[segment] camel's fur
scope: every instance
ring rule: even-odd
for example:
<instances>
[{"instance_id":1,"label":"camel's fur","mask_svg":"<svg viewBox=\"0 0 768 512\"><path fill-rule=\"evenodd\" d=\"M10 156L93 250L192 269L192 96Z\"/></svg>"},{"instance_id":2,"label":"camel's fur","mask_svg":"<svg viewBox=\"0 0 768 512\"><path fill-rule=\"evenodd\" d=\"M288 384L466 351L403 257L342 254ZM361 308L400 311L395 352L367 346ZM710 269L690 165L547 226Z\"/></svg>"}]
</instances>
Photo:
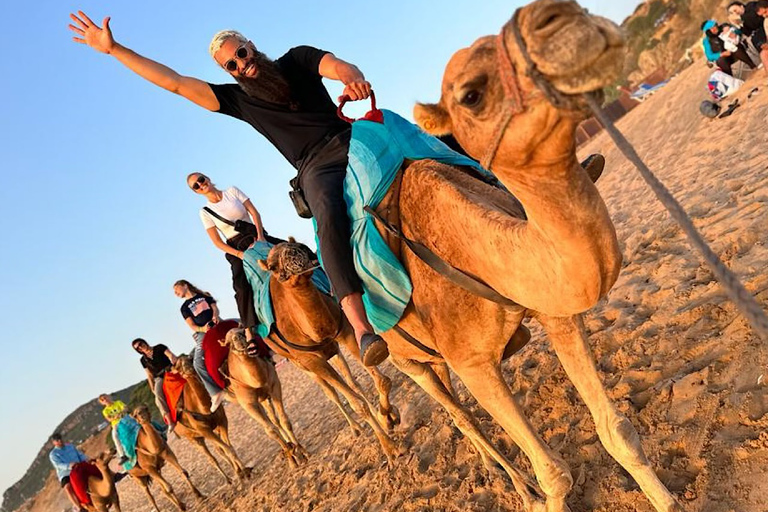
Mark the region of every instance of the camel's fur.
<instances>
[{"instance_id":1,"label":"camel's fur","mask_svg":"<svg viewBox=\"0 0 768 512\"><path fill-rule=\"evenodd\" d=\"M352 409L370 425L388 459L396 453L395 445L381 426L391 428L399 422L399 411L388 401L392 382L376 368L365 368L373 379L379 394L378 421L339 349L341 345L361 364L358 346L352 329L335 300L319 291L311 281L311 272L287 271L283 262L288 261L304 270L308 270L317 264L311 252L305 245L296 243L292 237L289 242L280 244L272 248L266 261L258 262L263 269L270 271L270 290L277 327L286 339L295 344L310 347L323 343L321 350L310 352L298 350L286 345L273 333L265 340L274 351L290 360L317 382L326 394L339 408L355 434L359 434L360 426L344 407L338 394L343 395ZM344 379L329 362L332 358L336 360L336 365Z\"/></svg>"},{"instance_id":2,"label":"camel's fur","mask_svg":"<svg viewBox=\"0 0 768 512\"><path fill-rule=\"evenodd\" d=\"M155 499L149 489L150 479L158 483L162 491L175 506L182 511L186 510L186 506L178 497L170 484L161 474L162 467L167 463L174 467L188 485L196 498L201 498L202 495L192 482L187 471L180 465L175 454L162 436L154 427L151 422L151 416L147 407L142 405L134 410L130 415L142 426L137 439L137 463L129 472L143 489L154 509L159 512Z\"/></svg>"},{"instance_id":3,"label":"camel's fur","mask_svg":"<svg viewBox=\"0 0 768 512\"><path fill-rule=\"evenodd\" d=\"M101 477L88 477L88 490L92 504L85 509L100 512L105 512L112 507L115 512L121 512L119 497L115 485L114 474L109 467L109 463L110 457L108 453L104 453L92 461L101 473Z\"/></svg>"},{"instance_id":4,"label":"camel's fur","mask_svg":"<svg viewBox=\"0 0 768 512\"><path fill-rule=\"evenodd\" d=\"M223 407L219 407L214 413L210 412L211 400L192 364L192 360L187 356L179 356L174 366L174 370L183 376L186 381L181 401L181 406L184 411L178 419L174 430L177 434L190 440L203 454L229 484L231 481L207 447L207 443L211 443L229 462L240 479L248 478L251 469L247 469L234 450L228 435L228 420Z\"/></svg>"},{"instance_id":5,"label":"camel's fur","mask_svg":"<svg viewBox=\"0 0 768 512\"><path fill-rule=\"evenodd\" d=\"M477 399L530 459L542 493L536 490L486 439L471 416L453 397L429 364L436 360L413 347L392 331L385 333L393 362L443 405L486 460L492 457L507 470L527 510L567 511L565 500L573 482L567 463L547 446L525 416L503 378L500 366L506 343L528 315L541 322L562 365L593 416L600 439L610 454L629 472L658 511L683 510L651 469L633 425L617 410L603 389L580 316L608 292L619 274L621 254L608 211L593 183L577 163L574 145L575 126L585 117L581 110L558 110L548 102L524 73L527 67L510 31L503 42L513 60L526 109L512 118L491 166L495 174L526 210L515 214L516 202L512 195L475 180L462 171L429 160L412 163L404 170L400 189L393 188L377 210L391 219L393 211L406 235L426 245L450 264L484 281L520 307L502 306L474 296L447 281L392 238L387 239L411 276L414 295L399 325L439 353ZM573 1L540 0L519 11L520 30L535 62L557 88L572 94L600 89L613 81L622 63L622 39L619 28L606 20L586 15ZM503 111L504 94L498 67L496 39L488 36L455 54L445 71L440 104L417 107L414 115L426 129L452 134L474 158L481 158L490 144Z\"/></svg>"},{"instance_id":6,"label":"camel's fur","mask_svg":"<svg viewBox=\"0 0 768 512\"><path fill-rule=\"evenodd\" d=\"M243 329L232 329L226 333L225 343L230 346L227 362L227 389L233 394L235 399L248 414L261 424L267 435L279 444L286 458L292 466L296 467L302 462L306 461L307 452L297 440L284 408L281 384L274 366L261 357L248 355L246 351L248 342Z\"/></svg>"}]
</instances>

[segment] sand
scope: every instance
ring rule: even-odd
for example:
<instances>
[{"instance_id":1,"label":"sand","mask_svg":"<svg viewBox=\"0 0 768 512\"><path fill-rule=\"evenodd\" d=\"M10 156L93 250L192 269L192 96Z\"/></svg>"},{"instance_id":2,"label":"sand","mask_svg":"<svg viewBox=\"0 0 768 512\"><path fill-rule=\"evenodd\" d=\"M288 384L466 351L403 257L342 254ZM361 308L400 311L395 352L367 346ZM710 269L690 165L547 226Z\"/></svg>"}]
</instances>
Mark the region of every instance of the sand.
<instances>
[{"instance_id":1,"label":"sand","mask_svg":"<svg viewBox=\"0 0 768 512\"><path fill-rule=\"evenodd\" d=\"M765 512L768 508L768 360L764 343L754 335L634 169L620 155L603 133L579 150L580 157L599 151L607 157L607 168L598 185L614 220L624 257L622 273L610 294L584 317L602 377L614 401L636 426L653 467L689 512ZM235 405L227 405L234 447L255 473L250 481L228 487L185 440L172 439L171 445L208 499L196 502L171 469L164 470L192 511L239 511L520 511L520 502L504 474L488 474L448 417L415 385L387 363L381 368L394 378L393 402L400 408L403 422L393 435L407 453L388 469L370 430L355 439L338 411L309 379L287 363L279 368L289 414L298 436L312 454L309 463L292 471L257 425ZM714 249L764 306L768 304L768 249L764 243L768 232L768 157L766 151L768 108L768 81L760 70L738 95L744 105L729 118L711 121L698 114L709 70L698 62L617 123L683 205ZM535 329L532 343L504 364L505 375L538 432L569 462L576 483L567 501L573 511L649 511L653 509L633 481L602 449L589 414L559 365L540 330ZM530 472L530 464L454 378L461 400L470 407L491 439L521 467ZM128 478L118 485L124 511L141 512L150 510L137 485ZM49 498L31 510L58 510ZM370 399L374 396L370 378L360 376ZM760 94L746 101L746 93L754 86L761 86ZM162 510L173 510L166 498L157 496Z\"/></svg>"}]
</instances>

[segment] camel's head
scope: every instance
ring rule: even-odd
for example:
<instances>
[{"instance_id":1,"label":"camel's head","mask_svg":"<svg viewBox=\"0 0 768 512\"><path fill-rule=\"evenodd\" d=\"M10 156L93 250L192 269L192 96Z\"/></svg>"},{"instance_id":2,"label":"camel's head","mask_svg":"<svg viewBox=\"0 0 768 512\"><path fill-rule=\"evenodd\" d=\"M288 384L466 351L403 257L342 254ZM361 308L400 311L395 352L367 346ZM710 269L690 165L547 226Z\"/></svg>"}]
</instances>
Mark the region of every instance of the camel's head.
<instances>
[{"instance_id":1,"label":"camel's head","mask_svg":"<svg viewBox=\"0 0 768 512\"><path fill-rule=\"evenodd\" d=\"M113 449L112 451L105 451L101 453L91 461L98 467L104 469L108 469L108 465L110 461L114 456L115 453Z\"/></svg>"},{"instance_id":2,"label":"camel's head","mask_svg":"<svg viewBox=\"0 0 768 512\"><path fill-rule=\"evenodd\" d=\"M299 243L292 237L289 237L288 242L284 242L276 245L271 249L266 260L259 260L259 264L261 268L270 272L276 277L279 282L293 286L307 282L311 276L312 270L319 267L319 263L315 255L305 244Z\"/></svg>"},{"instance_id":3,"label":"camel's head","mask_svg":"<svg viewBox=\"0 0 768 512\"><path fill-rule=\"evenodd\" d=\"M130 413L131 417L135 419L139 424L149 424L151 421L151 414L148 407L145 405L139 405Z\"/></svg>"},{"instance_id":4,"label":"camel's head","mask_svg":"<svg viewBox=\"0 0 768 512\"><path fill-rule=\"evenodd\" d=\"M538 0L519 10L503 29L500 36L487 36L478 40L470 47L459 50L451 59L444 74L440 101L436 104L416 104L414 118L424 130L435 135L452 134L469 154L487 164L492 159L497 163L524 165L535 158L546 161L562 157L564 152L572 153L574 128L585 116L584 104L579 95L599 91L617 78L623 66L624 40L620 28L606 19L590 15L572 0ZM501 135L495 160L490 154ZM511 120L504 131L505 122L511 114ZM537 76L541 77L537 84L533 79Z\"/></svg>"},{"instance_id":5,"label":"camel's head","mask_svg":"<svg viewBox=\"0 0 768 512\"><path fill-rule=\"evenodd\" d=\"M186 379L194 376L195 372L192 360L189 356L185 355L180 355L176 360L173 366L173 371L177 373Z\"/></svg>"},{"instance_id":6,"label":"camel's head","mask_svg":"<svg viewBox=\"0 0 768 512\"><path fill-rule=\"evenodd\" d=\"M228 345L236 352L246 352L249 343L245 335L245 330L241 328L233 328L228 331L225 337L224 345Z\"/></svg>"}]
</instances>

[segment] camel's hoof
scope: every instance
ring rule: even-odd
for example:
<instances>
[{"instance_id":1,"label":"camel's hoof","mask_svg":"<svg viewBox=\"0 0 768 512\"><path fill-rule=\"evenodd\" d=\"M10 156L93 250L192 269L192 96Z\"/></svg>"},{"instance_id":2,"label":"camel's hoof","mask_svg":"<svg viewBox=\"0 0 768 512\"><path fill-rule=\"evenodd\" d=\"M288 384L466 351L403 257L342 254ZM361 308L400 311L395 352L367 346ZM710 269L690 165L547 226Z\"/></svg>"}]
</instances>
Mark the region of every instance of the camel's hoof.
<instances>
[{"instance_id":1,"label":"camel's hoof","mask_svg":"<svg viewBox=\"0 0 768 512\"><path fill-rule=\"evenodd\" d=\"M548 497L546 504L545 512L570 512L570 509L565 502L565 497L559 498Z\"/></svg>"},{"instance_id":2,"label":"camel's hoof","mask_svg":"<svg viewBox=\"0 0 768 512\"><path fill-rule=\"evenodd\" d=\"M401 422L401 417L399 411L393 404L390 408L389 412L386 417L386 422L388 431L393 431L395 427L399 426Z\"/></svg>"}]
</instances>

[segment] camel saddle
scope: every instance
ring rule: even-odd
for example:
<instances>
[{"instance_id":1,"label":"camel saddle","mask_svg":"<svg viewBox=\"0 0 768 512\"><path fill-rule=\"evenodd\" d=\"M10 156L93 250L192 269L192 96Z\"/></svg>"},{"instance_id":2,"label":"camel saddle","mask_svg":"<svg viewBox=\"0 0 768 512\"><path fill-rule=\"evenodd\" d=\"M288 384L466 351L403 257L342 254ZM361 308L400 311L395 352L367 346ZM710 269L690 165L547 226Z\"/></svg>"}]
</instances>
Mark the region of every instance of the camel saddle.
<instances>
[{"instance_id":1,"label":"camel saddle","mask_svg":"<svg viewBox=\"0 0 768 512\"><path fill-rule=\"evenodd\" d=\"M226 363L229 353L230 347L223 344L227 333L232 329L238 327L239 323L235 320L223 320L209 329L204 336L202 344L206 369L214 382L222 389L227 388L221 370Z\"/></svg>"},{"instance_id":2,"label":"camel saddle","mask_svg":"<svg viewBox=\"0 0 768 512\"><path fill-rule=\"evenodd\" d=\"M101 473L96 465L90 462L79 462L74 465L70 473L70 484L80 504L84 506L89 506L93 504L88 489L88 481L89 477L95 477L101 480L102 476Z\"/></svg>"}]
</instances>

